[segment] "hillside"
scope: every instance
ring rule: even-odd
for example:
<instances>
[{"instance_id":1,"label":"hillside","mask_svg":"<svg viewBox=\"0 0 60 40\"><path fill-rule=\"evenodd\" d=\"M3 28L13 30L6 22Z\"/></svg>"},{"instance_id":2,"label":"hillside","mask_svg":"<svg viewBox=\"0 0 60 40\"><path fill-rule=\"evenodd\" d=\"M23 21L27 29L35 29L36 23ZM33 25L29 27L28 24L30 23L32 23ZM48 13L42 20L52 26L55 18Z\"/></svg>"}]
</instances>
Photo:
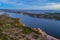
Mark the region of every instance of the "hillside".
<instances>
[{"instance_id":1,"label":"hillside","mask_svg":"<svg viewBox=\"0 0 60 40\"><path fill-rule=\"evenodd\" d=\"M59 40L55 38L48 35L39 28L30 28L26 26L20 22L19 23L20 19L18 18L12 18L7 15L0 15L0 40Z\"/></svg>"}]
</instances>

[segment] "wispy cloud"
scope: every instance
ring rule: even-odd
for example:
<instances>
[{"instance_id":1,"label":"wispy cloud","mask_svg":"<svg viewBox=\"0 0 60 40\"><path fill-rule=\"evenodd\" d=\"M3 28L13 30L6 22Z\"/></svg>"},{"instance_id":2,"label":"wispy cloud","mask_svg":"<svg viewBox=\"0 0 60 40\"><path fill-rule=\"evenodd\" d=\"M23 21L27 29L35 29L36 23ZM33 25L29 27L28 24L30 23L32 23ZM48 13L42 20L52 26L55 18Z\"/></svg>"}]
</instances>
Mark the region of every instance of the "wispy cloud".
<instances>
[{"instance_id":1,"label":"wispy cloud","mask_svg":"<svg viewBox=\"0 0 60 40\"><path fill-rule=\"evenodd\" d=\"M9 0L7 0L0 0L0 2L5 2Z\"/></svg>"},{"instance_id":2,"label":"wispy cloud","mask_svg":"<svg viewBox=\"0 0 60 40\"><path fill-rule=\"evenodd\" d=\"M12 6L12 5L16 7L18 9L38 9L41 10L39 9L44 10L56 10L60 9L60 2L59 4L58 0L52 0L54 1L50 0L52 1L48 0L0 0L0 4L1 6L3 2L5 5L8 4ZM11 6L10 8L12 8ZM57 1L57 2L56 3L56 1ZM17 6L15 6L15 5L16 5Z\"/></svg>"},{"instance_id":3,"label":"wispy cloud","mask_svg":"<svg viewBox=\"0 0 60 40\"><path fill-rule=\"evenodd\" d=\"M60 10L60 3L47 3L47 5L41 6L32 6L28 9L38 9L41 10L39 9L44 10Z\"/></svg>"},{"instance_id":4,"label":"wispy cloud","mask_svg":"<svg viewBox=\"0 0 60 40\"><path fill-rule=\"evenodd\" d=\"M0 4L2 3L14 5L24 5L24 3L18 3L15 1L4 0L0 0L1 3Z\"/></svg>"}]
</instances>

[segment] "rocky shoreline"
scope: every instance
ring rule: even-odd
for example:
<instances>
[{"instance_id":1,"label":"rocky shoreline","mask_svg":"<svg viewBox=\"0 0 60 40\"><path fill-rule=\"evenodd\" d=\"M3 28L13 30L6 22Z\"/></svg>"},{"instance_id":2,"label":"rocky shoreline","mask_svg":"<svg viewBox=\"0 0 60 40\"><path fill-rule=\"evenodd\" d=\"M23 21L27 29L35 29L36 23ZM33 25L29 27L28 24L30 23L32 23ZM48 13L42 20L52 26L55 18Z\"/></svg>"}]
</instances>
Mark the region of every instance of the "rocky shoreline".
<instances>
[{"instance_id":1,"label":"rocky shoreline","mask_svg":"<svg viewBox=\"0 0 60 40\"><path fill-rule=\"evenodd\" d=\"M13 18L9 17L6 13L5 15L1 15L0 18L0 39L3 40L60 40L58 39L53 37L47 34L39 28L31 28L27 26L26 25L21 23L21 22L18 21L21 19L17 18Z\"/></svg>"},{"instance_id":2,"label":"rocky shoreline","mask_svg":"<svg viewBox=\"0 0 60 40\"><path fill-rule=\"evenodd\" d=\"M59 40L59 39L49 35L42 31L42 29L38 28L32 28L32 30L36 31L41 34L42 34L43 38L46 34L47 40ZM26 26L24 23L23 26Z\"/></svg>"},{"instance_id":3,"label":"rocky shoreline","mask_svg":"<svg viewBox=\"0 0 60 40\"><path fill-rule=\"evenodd\" d=\"M44 32L39 28L34 28L34 30L42 34L43 38L46 34L47 36L46 35L47 39L48 40L60 40L56 38L49 35Z\"/></svg>"}]
</instances>

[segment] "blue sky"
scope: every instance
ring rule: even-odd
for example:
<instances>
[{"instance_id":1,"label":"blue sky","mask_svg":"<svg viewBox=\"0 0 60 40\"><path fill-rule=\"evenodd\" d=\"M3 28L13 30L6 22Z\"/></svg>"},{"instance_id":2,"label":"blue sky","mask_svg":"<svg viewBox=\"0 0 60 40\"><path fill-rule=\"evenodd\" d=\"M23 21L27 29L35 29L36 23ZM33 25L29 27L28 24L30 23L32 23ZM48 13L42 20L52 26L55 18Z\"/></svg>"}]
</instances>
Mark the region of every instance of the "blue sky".
<instances>
[{"instance_id":1,"label":"blue sky","mask_svg":"<svg viewBox=\"0 0 60 40\"><path fill-rule=\"evenodd\" d=\"M60 0L0 0L0 9L27 9L40 10L60 10Z\"/></svg>"}]
</instances>

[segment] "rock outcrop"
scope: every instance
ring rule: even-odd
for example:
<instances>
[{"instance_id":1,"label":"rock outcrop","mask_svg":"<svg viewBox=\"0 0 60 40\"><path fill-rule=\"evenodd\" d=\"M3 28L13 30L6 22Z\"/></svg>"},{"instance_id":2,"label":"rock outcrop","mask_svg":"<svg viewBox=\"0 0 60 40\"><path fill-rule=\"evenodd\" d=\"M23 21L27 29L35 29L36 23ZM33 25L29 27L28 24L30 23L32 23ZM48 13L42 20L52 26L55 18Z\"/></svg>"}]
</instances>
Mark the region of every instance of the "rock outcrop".
<instances>
[{"instance_id":1,"label":"rock outcrop","mask_svg":"<svg viewBox=\"0 0 60 40\"><path fill-rule=\"evenodd\" d=\"M34 28L33 30L37 31L38 33L42 34L42 36L47 38L47 40L60 40L56 38L49 35L44 32L39 28Z\"/></svg>"}]
</instances>

